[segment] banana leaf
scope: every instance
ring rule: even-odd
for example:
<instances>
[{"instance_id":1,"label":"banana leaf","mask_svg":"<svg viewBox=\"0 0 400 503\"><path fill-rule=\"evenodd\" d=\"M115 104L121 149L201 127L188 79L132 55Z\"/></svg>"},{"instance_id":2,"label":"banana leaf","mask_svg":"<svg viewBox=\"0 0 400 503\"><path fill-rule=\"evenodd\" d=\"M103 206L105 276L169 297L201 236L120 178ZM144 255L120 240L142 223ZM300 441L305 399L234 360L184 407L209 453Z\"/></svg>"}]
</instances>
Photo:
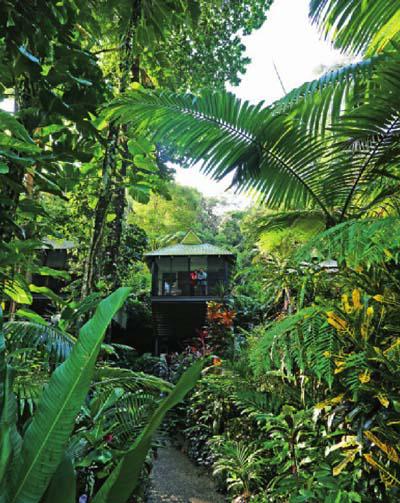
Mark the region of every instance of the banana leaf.
<instances>
[{"instance_id":1,"label":"banana leaf","mask_svg":"<svg viewBox=\"0 0 400 503\"><path fill-rule=\"evenodd\" d=\"M65 454L58 468L53 476L45 496L43 503L76 503L76 476L71 458L66 454Z\"/></svg>"},{"instance_id":2,"label":"banana leaf","mask_svg":"<svg viewBox=\"0 0 400 503\"><path fill-rule=\"evenodd\" d=\"M19 458L21 446L21 438L16 427L16 401L12 391L12 378L10 370L7 366L5 355L5 345L4 334L2 328L2 311L0 307L0 410L0 503L7 503L8 499L7 487L9 482L15 474L15 469L16 463Z\"/></svg>"}]
</instances>

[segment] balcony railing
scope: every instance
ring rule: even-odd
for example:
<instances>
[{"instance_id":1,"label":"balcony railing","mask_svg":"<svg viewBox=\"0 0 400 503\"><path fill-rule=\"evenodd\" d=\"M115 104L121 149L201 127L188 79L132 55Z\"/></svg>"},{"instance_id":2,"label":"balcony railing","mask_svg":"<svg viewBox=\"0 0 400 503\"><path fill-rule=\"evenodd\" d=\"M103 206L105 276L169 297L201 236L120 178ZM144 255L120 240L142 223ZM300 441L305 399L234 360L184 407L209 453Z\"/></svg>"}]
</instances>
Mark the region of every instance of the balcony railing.
<instances>
[{"instance_id":1,"label":"balcony railing","mask_svg":"<svg viewBox=\"0 0 400 503\"><path fill-rule=\"evenodd\" d=\"M191 280L190 275L187 271L182 271L175 273L163 273L154 281L152 295L160 297L214 297L219 296L224 288L227 284L227 280L225 276L224 271L212 272L207 273L207 279L203 280Z\"/></svg>"}]
</instances>

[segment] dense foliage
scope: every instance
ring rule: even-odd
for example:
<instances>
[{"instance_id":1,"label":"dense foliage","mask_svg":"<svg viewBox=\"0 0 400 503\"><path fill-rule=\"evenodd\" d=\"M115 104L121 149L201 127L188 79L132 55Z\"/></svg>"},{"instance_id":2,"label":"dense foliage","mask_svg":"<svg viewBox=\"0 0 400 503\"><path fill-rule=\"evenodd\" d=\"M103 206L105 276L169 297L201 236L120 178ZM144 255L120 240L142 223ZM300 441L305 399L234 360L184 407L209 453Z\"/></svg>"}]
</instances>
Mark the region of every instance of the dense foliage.
<instances>
[{"instance_id":1,"label":"dense foliage","mask_svg":"<svg viewBox=\"0 0 400 503\"><path fill-rule=\"evenodd\" d=\"M272 1L113 1L105 0L49 2L3 2L0 6L0 221L0 501L20 503L75 502L113 503L144 500L155 432L164 419L190 458L207 468L226 497L237 502L397 502L400 498L400 338L399 333L400 275L399 156L400 134L400 7L390 0L310 0L310 18L326 39L355 60L291 91L274 103L252 105L225 91L226 83L237 84L247 64L241 37L262 25ZM179 242L190 227L205 241L233 250L237 258L230 285L208 304L205 322L183 353L159 357L138 354L133 347L140 336L151 340L150 275L142 259L144 251ZM198 191L174 182L173 162L188 166L200 163L204 172L218 181L230 174L238 191L250 191L261 204L242 211L228 211L220 200L206 198ZM52 251L62 262L47 263Z\"/></svg>"},{"instance_id":2,"label":"dense foliage","mask_svg":"<svg viewBox=\"0 0 400 503\"><path fill-rule=\"evenodd\" d=\"M6 502L73 501L122 501L143 498L144 463L151 461L152 438L165 413L180 401L197 379L203 362L195 363L175 386L137 369L141 360L131 347L115 343L117 320L127 315L139 331L151 331L148 297L150 281L142 256L154 236L143 220L135 218L133 206L161 194L168 199L180 190L172 181L172 170L165 164L176 156L126 127L106 118L102 109L119 93L139 86L195 91L204 86L222 89L228 81L237 84L248 63L239 33L248 33L262 25L270 3L258 0L229 3L214 1L76 1L52 2L39 0L1 3L0 16L0 298L2 313L0 378L0 500ZM183 191L187 199L190 194L204 219L213 208L197 192ZM184 230L183 224L170 232Z\"/></svg>"},{"instance_id":3,"label":"dense foliage","mask_svg":"<svg viewBox=\"0 0 400 503\"><path fill-rule=\"evenodd\" d=\"M228 491L234 496L262 501L397 501L399 496L398 365L398 216L399 78L399 6L389 1L315 1L310 2L310 17L335 46L359 57L358 61L334 70L293 90L272 105L251 105L226 92L203 91L199 96L144 90L126 93L113 103L110 114L122 123L148 131L153 140L172 146L191 163L202 162L203 170L218 180L231 173L238 190L251 189L271 211L262 211L243 220L242 229L253 247L243 247L238 259L250 265L250 271L240 268L236 277L237 341L233 360L226 351L221 378L203 379L200 390L192 396L187 417L189 445L199 460L209 459L217 476L224 474ZM252 306L250 324L243 311ZM243 415L255 424L248 430ZM245 388L250 389L247 399L239 395ZM234 418L240 418L241 428L237 432ZM250 292L250 302L243 302L243 295ZM255 299L261 303L255 311Z\"/></svg>"}]
</instances>

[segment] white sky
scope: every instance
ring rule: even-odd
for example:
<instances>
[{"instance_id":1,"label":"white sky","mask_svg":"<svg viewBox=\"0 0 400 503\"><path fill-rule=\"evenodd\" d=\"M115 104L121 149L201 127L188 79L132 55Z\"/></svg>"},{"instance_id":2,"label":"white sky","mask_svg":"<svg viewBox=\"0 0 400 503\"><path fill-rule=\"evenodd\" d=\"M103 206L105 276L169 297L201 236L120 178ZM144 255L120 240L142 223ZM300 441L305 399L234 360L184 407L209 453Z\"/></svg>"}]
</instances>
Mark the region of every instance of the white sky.
<instances>
[{"instance_id":1,"label":"white sky","mask_svg":"<svg viewBox=\"0 0 400 503\"><path fill-rule=\"evenodd\" d=\"M268 104L279 98L284 94L273 65L275 63L287 92L306 81L314 79L319 73L321 65L330 66L343 61L343 57L326 42L321 40L316 28L312 26L308 18L308 10L309 0L275 0L267 15L267 19L261 28L243 39L246 49L246 54L251 60L239 86L235 88L229 87L238 97L257 103L263 99ZM195 187L207 196L221 196L225 194L233 205L239 207L249 202L244 196L234 196L231 191L224 192L229 185L229 181L216 182L201 174L198 167L188 169L177 168L176 181L182 184Z\"/></svg>"}]
</instances>

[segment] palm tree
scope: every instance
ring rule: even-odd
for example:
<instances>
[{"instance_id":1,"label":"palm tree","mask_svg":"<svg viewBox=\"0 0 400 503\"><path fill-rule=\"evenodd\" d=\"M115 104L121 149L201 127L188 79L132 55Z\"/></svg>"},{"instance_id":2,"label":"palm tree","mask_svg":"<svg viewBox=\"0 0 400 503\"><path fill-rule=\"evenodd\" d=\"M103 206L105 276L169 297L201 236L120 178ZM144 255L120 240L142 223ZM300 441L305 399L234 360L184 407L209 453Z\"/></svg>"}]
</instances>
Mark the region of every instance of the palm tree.
<instances>
[{"instance_id":1,"label":"palm tree","mask_svg":"<svg viewBox=\"0 0 400 503\"><path fill-rule=\"evenodd\" d=\"M123 95L112 104L110 116L150 134L153 140L171 146L193 164L201 162L203 171L218 181L230 173L233 177L232 185L240 191L251 190L272 209L306 210L315 209L322 211L329 227L348 219L359 217L398 194L400 177L398 171L400 123L400 53L396 44L400 36L400 7L389 0L350 1L346 0L313 0L310 6L310 15L326 35L333 35L336 46L369 56L358 62L331 72L288 93L285 97L269 106L262 102L255 106L240 100L230 93L205 91L198 96L158 92L135 91ZM371 11L377 16L370 25Z\"/></svg>"},{"instance_id":2,"label":"palm tree","mask_svg":"<svg viewBox=\"0 0 400 503\"><path fill-rule=\"evenodd\" d=\"M256 449L254 445L246 445L242 442L232 441L227 441L217 449L219 457L214 464L213 475L224 473L227 479L228 490L235 495L241 494L247 500L251 495L251 490L253 485L260 484L262 479L261 474L263 465L265 465L265 461L262 456L262 449Z\"/></svg>"}]
</instances>

